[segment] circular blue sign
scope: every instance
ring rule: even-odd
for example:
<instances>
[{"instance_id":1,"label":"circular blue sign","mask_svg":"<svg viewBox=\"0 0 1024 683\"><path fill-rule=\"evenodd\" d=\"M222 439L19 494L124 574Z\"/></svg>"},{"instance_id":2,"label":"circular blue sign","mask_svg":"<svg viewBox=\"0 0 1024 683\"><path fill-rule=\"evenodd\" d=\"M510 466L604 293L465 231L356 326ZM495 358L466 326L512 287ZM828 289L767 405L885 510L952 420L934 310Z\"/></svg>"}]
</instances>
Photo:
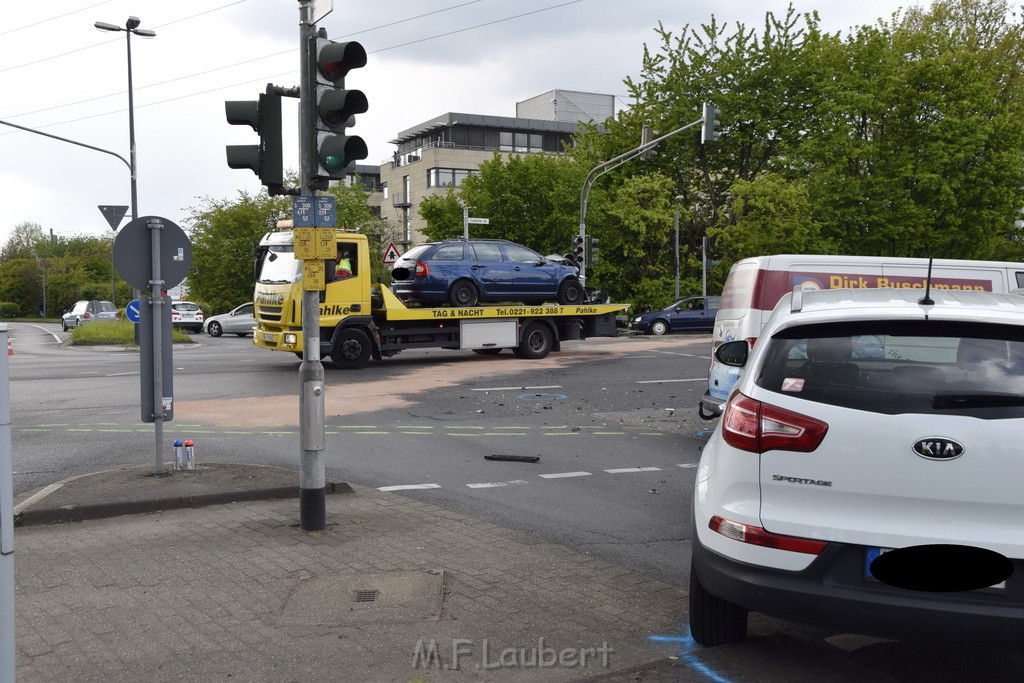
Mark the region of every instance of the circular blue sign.
<instances>
[{"instance_id":1,"label":"circular blue sign","mask_svg":"<svg viewBox=\"0 0 1024 683\"><path fill-rule=\"evenodd\" d=\"M126 307L125 312L127 319L133 323L140 323L140 304L139 300L133 300Z\"/></svg>"}]
</instances>

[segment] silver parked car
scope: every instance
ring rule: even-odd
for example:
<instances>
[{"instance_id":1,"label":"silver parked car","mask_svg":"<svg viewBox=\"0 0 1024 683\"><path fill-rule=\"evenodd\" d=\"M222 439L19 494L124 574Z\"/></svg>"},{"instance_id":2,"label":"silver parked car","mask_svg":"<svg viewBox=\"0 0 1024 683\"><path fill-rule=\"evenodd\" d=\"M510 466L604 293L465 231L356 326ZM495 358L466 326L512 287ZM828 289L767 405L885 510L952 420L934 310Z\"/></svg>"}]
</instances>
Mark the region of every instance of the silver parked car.
<instances>
[{"instance_id":1,"label":"silver parked car","mask_svg":"<svg viewBox=\"0 0 1024 683\"><path fill-rule=\"evenodd\" d=\"M212 316L205 321L204 328L210 336L218 337L225 333L232 333L241 337L252 333L255 323L253 315L254 305L251 301L237 307L228 313Z\"/></svg>"},{"instance_id":2,"label":"silver parked car","mask_svg":"<svg viewBox=\"0 0 1024 683\"><path fill-rule=\"evenodd\" d=\"M66 332L86 322L98 320L117 320L120 312L112 302L104 300L82 300L77 302L67 312L62 315L62 329Z\"/></svg>"}]
</instances>

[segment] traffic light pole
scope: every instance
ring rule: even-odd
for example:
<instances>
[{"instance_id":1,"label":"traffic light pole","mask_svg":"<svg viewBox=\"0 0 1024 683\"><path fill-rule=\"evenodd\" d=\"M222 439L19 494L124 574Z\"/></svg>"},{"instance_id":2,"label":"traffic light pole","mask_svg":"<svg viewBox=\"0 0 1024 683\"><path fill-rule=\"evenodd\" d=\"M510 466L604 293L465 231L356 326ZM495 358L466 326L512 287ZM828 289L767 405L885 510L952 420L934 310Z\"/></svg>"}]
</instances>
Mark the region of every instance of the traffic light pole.
<instances>
[{"instance_id":1,"label":"traffic light pole","mask_svg":"<svg viewBox=\"0 0 1024 683\"><path fill-rule=\"evenodd\" d=\"M579 236L586 244L586 227L585 223L589 193L594 181L601 175L616 168L626 162L645 154L655 148L660 142L705 122L705 115L696 121L687 124L664 135L654 139L600 164L593 168L584 181L581 193L580 210ZM580 282L585 285L586 281L586 262L580 263ZM708 113L707 105L704 106L704 115Z\"/></svg>"},{"instance_id":2,"label":"traffic light pole","mask_svg":"<svg viewBox=\"0 0 1024 683\"><path fill-rule=\"evenodd\" d=\"M324 404L324 370L320 356L320 335L319 292L303 290L301 312L303 346L303 355L299 370L300 454L300 527L302 531L318 531L326 528L326 484L323 454L325 447ZM315 196L316 150L315 108L316 78L314 73L316 54L315 24L312 14L312 0L299 0L301 61L300 92L300 196Z\"/></svg>"}]
</instances>

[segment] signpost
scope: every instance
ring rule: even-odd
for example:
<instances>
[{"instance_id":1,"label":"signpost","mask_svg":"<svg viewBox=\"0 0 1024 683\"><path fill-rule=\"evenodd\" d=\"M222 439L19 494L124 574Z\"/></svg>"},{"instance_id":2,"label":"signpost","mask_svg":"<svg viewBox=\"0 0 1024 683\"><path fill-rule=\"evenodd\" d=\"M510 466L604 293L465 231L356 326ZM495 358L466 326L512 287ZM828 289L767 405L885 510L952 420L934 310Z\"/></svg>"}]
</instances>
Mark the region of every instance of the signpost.
<instances>
[{"instance_id":1,"label":"signpost","mask_svg":"<svg viewBox=\"0 0 1024 683\"><path fill-rule=\"evenodd\" d=\"M146 216L132 220L117 235L114 245L114 260L123 278L139 290L149 291L151 295L141 297L138 313L140 324L140 380L142 422L154 422L155 440L155 474L163 474L163 421L173 419L173 376L170 298L165 294L166 290L181 283L191 266L192 248L187 236L181 228L169 220L154 216Z\"/></svg>"}]
</instances>

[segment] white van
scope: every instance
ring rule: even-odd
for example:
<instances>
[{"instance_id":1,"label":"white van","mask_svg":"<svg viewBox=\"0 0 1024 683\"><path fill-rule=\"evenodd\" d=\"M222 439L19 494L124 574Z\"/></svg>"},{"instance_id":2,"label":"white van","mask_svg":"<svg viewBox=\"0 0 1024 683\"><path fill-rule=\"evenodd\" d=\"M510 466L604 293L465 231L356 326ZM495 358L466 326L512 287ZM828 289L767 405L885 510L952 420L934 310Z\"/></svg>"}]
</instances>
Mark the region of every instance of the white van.
<instances>
[{"instance_id":1,"label":"white van","mask_svg":"<svg viewBox=\"0 0 1024 683\"><path fill-rule=\"evenodd\" d=\"M733 265L724 286L719 310L715 319L711 362L707 390L699 402L699 415L706 420L718 417L738 377L738 369L714 361L714 350L723 342L745 338L751 346L755 343L764 323L782 296L798 287L807 290L847 288L878 288L882 287L924 289L928 273L928 260L922 258L816 255L773 255L742 259ZM1024 287L1024 263L937 259L933 263L931 287L937 289L978 290L1007 293Z\"/></svg>"}]
</instances>

